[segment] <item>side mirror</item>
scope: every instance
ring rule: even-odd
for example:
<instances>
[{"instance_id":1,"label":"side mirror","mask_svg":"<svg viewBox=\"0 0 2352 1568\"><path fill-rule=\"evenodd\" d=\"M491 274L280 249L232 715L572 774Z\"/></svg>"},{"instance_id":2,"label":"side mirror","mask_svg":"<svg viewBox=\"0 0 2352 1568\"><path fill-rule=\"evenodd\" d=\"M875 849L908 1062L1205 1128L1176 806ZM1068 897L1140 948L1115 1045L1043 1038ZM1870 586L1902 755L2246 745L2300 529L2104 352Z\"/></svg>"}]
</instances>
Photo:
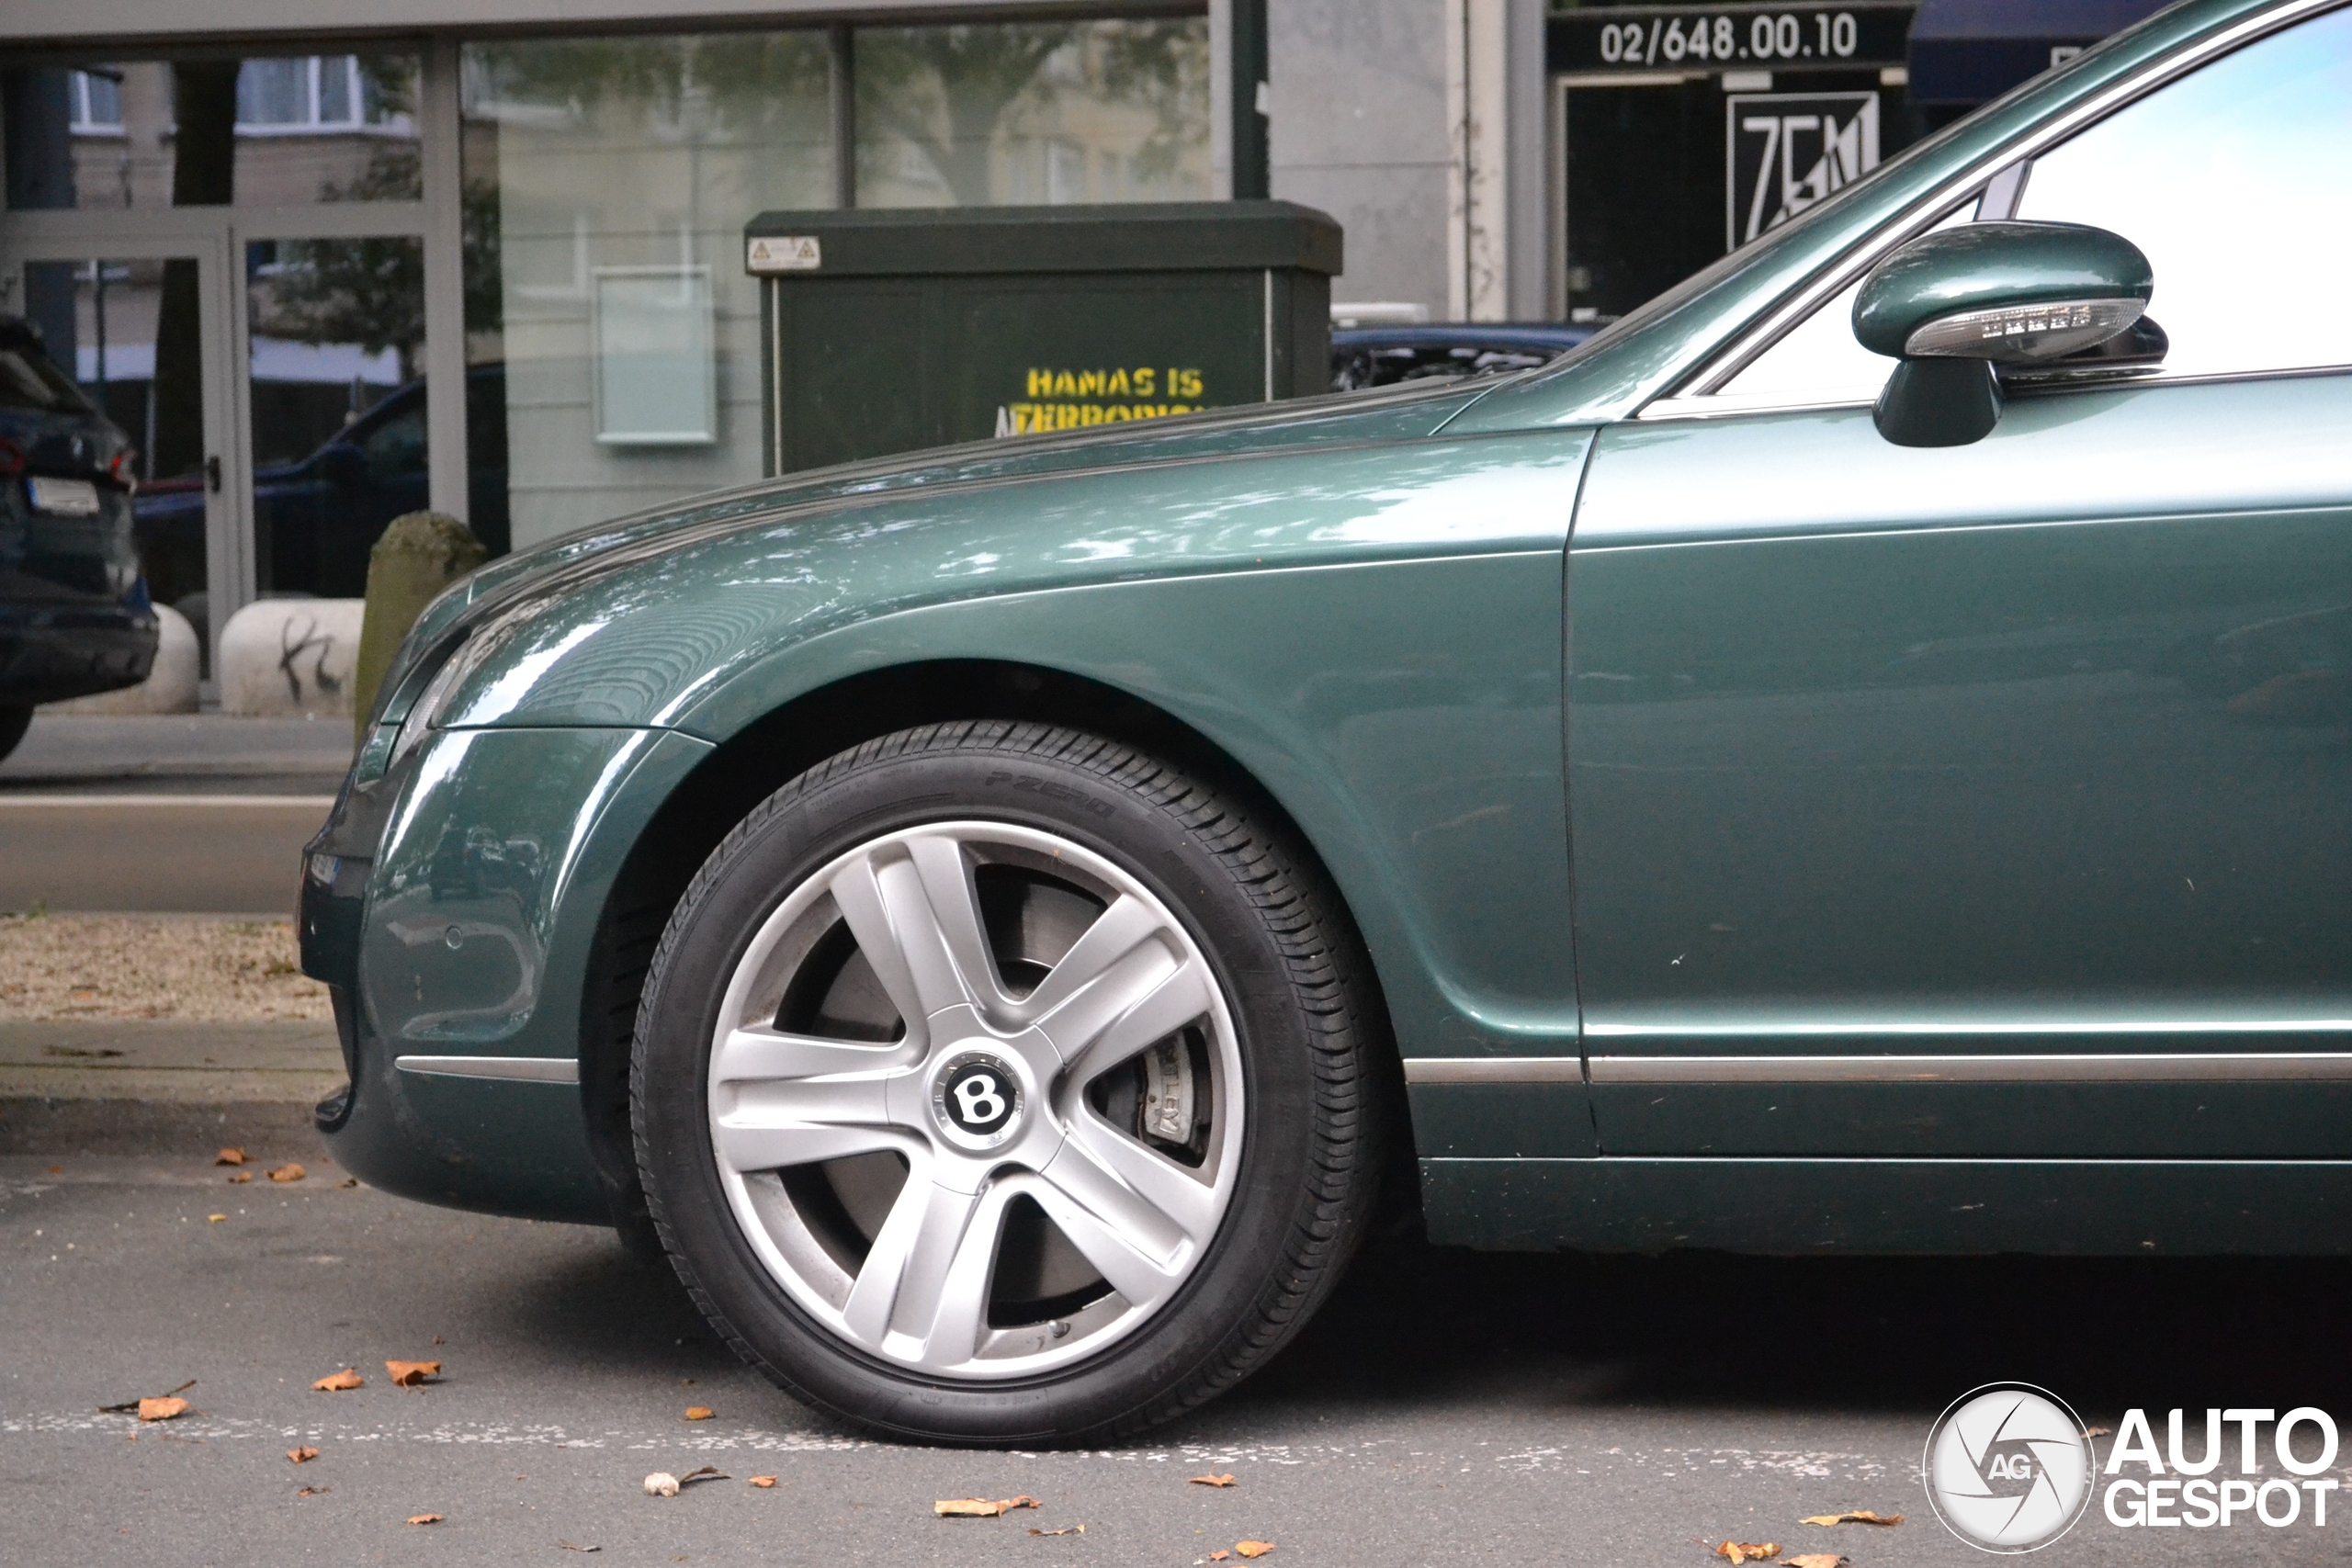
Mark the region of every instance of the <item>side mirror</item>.
<instances>
[{"instance_id":1,"label":"side mirror","mask_svg":"<svg viewBox=\"0 0 2352 1568\"><path fill-rule=\"evenodd\" d=\"M2043 366L2130 333L2141 320L2153 291L2153 268L2138 248L2112 232L2083 225L1990 220L1932 232L1898 248L1869 276L1855 300L1852 329L1862 347L1900 360L1872 410L1877 429L1890 443L1910 446L1947 446L1973 443L1992 431L2003 403L1996 366Z\"/></svg>"},{"instance_id":2,"label":"side mirror","mask_svg":"<svg viewBox=\"0 0 2352 1568\"><path fill-rule=\"evenodd\" d=\"M322 447L317 456L318 468L322 478L336 488L346 489L356 487L367 476L368 457L360 448L347 442L334 441Z\"/></svg>"}]
</instances>

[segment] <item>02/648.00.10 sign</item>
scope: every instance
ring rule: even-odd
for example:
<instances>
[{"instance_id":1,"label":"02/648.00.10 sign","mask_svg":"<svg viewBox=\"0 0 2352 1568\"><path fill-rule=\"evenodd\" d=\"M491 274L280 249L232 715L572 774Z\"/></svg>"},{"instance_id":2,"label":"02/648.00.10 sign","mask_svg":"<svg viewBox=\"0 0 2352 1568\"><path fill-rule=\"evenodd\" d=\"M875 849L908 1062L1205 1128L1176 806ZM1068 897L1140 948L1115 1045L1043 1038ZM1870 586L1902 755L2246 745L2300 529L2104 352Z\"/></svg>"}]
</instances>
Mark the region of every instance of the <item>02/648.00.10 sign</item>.
<instances>
[{"instance_id":1,"label":"02/648.00.10 sign","mask_svg":"<svg viewBox=\"0 0 2352 1568\"><path fill-rule=\"evenodd\" d=\"M1838 6L1615 6L1555 12L1547 22L1547 69L1556 73L1678 68L1833 68L1900 64L1905 59L1912 5L1861 4Z\"/></svg>"},{"instance_id":2,"label":"02/648.00.10 sign","mask_svg":"<svg viewBox=\"0 0 2352 1568\"><path fill-rule=\"evenodd\" d=\"M1735 249L1783 223L1878 166L1880 160L1880 105L1876 92L1772 95L1726 96L1726 250Z\"/></svg>"}]
</instances>

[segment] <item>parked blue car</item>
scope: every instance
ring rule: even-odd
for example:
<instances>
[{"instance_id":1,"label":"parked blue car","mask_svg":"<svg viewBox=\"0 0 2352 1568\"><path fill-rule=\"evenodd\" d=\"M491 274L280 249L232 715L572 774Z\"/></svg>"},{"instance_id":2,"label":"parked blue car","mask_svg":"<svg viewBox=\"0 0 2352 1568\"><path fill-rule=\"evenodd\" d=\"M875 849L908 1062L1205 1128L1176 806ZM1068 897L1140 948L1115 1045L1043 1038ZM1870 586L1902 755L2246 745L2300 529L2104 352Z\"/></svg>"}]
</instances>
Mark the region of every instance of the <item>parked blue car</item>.
<instances>
[{"instance_id":1,"label":"parked blue car","mask_svg":"<svg viewBox=\"0 0 2352 1568\"><path fill-rule=\"evenodd\" d=\"M1445 322L1336 328L1331 334L1331 390L1345 391L1428 378L1506 374L1536 367L1584 342L1599 329L1595 325L1555 323Z\"/></svg>"},{"instance_id":2,"label":"parked blue car","mask_svg":"<svg viewBox=\"0 0 2352 1568\"><path fill-rule=\"evenodd\" d=\"M254 479L255 551L261 592L358 598L364 593L369 550L391 519L429 505L425 382L418 379L392 390L341 432L298 462L262 468ZM468 375L469 522L493 556L504 554L508 544L503 364L474 366ZM202 561L206 480L192 476L156 482L141 493L136 507L139 541L143 558Z\"/></svg>"}]
</instances>

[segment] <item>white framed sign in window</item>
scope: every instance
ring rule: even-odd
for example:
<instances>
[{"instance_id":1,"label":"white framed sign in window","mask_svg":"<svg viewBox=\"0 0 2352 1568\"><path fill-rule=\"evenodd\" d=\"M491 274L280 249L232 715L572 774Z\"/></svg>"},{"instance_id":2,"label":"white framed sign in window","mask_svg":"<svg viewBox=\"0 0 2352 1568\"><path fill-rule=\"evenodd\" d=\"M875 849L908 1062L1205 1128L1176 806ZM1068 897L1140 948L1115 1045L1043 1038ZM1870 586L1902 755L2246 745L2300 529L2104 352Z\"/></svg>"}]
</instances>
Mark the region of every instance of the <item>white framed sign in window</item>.
<instances>
[{"instance_id":1,"label":"white framed sign in window","mask_svg":"<svg viewBox=\"0 0 2352 1568\"><path fill-rule=\"evenodd\" d=\"M593 273L594 333L594 413L597 443L611 446L671 446L715 444L718 439L714 308L711 268L706 265L597 267Z\"/></svg>"}]
</instances>

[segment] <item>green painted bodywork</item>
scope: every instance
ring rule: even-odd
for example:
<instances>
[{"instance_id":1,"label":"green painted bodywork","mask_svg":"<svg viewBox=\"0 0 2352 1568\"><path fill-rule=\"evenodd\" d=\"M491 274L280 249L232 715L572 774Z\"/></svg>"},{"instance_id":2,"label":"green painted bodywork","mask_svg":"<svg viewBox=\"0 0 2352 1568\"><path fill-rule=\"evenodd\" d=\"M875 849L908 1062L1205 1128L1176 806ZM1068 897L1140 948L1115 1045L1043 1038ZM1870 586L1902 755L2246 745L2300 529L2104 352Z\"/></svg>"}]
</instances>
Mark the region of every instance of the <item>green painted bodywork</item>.
<instances>
[{"instance_id":1,"label":"green painted bodywork","mask_svg":"<svg viewBox=\"0 0 2352 1568\"><path fill-rule=\"evenodd\" d=\"M2352 866L2352 480L2340 461L2352 382L2328 376L2018 395L1987 440L1938 451L1888 446L1861 407L1679 422L1631 418L1854 245L1939 218L1951 189L2083 96L2258 6L2214 2L2173 10L1921 147L1539 372L1077 436L989 443L746 488L592 529L485 569L426 611L389 678L359 768L318 849L365 869L311 887L305 965L354 995L355 1093L335 1151L372 1181L441 1201L578 1219L605 1212L578 1089L400 1075L392 1055L576 1057L615 881L666 803L780 712L892 671L1020 666L1115 691L1223 752L1296 825L1361 930L1406 1058L1583 1058L1591 1082L1413 1085L1408 1098L1432 1235L1486 1246L2312 1250L2346 1246L2352 1089L2336 1084L1627 1083L1624 1058L2330 1050L2352 1018L2352 928L2338 914ZM493 622L512 632L442 710L442 729L395 763L400 721L456 640Z\"/></svg>"}]
</instances>

